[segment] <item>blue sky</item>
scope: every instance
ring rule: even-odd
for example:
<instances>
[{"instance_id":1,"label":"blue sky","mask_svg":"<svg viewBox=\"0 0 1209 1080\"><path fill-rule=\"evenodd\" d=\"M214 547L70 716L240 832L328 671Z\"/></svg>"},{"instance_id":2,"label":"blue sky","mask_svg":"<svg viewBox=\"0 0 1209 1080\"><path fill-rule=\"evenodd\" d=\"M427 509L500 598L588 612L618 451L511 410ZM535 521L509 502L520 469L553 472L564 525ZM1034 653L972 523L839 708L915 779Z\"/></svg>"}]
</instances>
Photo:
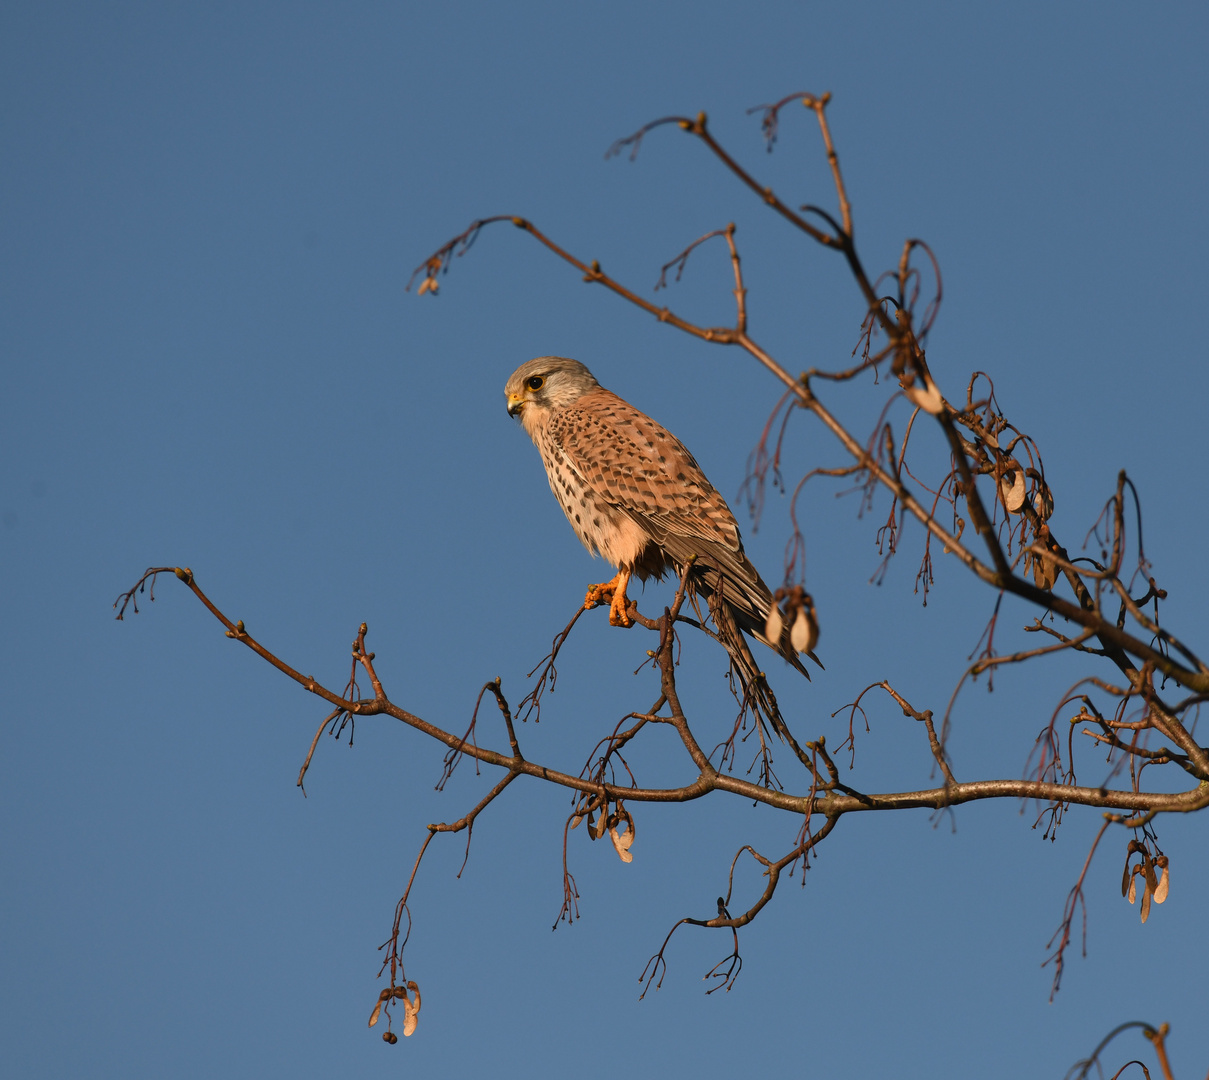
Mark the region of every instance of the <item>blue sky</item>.
<instances>
[{"instance_id":1,"label":"blue sky","mask_svg":"<svg viewBox=\"0 0 1209 1080\"><path fill-rule=\"evenodd\" d=\"M611 140L660 115L705 109L724 143L795 203L832 201L816 129L803 110L787 114L771 157L747 108L795 91L833 92L830 114L868 267L892 266L905 236L925 237L943 265L946 298L928 356L946 394L959 399L972 370L991 371L1007 414L1041 443L1066 544L1077 547L1124 466L1139 485L1168 624L1193 643L1206 640L1205 351L1199 308L1207 281L1206 12L1196 5L724 4L7 5L0 6L0 604L4 612L0 1032L16 1076L228 1076L633 1074L1059 1075L1121 1020L1170 1021L1176 1075L1204 1072L1203 899L1209 885L1201 820L1159 822L1173 868L1171 897L1144 927L1116 890L1125 841L1108 838L1088 878L1088 959L1073 957L1055 1003L1040 961L1099 819L1074 810L1051 845L1012 804L967 806L935 828L925 812L842 821L801 888L788 885L743 936L744 972L732 993L704 997L700 976L727 951L718 935L680 931L662 990L639 1004L637 974L677 917L708 913L737 847L787 848L798 825L734 799L642 811L632 865L581 839L571 847L583 920L550 933L559 903L563 794L519 782L479 821L465 874L460 837L430 847L415 891L408 971L425 993L418 1033L390 1048L368 1029L380 944L428 823L460 817L495 780L466 767L438 794L441 752L390 720L360 723L354 747L321 742L303 800L293 781L323 709L239 646L171 579L137 618L115 623L110 603L149 564L189 564L215 601L296 666L339 688L361 620L394 701L450 728L465 723L481 683L499 674L512 701L589 582L601 578L550 498L536 452L503 411L503 380L532 355L569 354L685 440L721 492L733 498L778 388L750 359L682 336L591 287L511 227L484 234L431 299L403 292L413 266L479 215L517 213L650 296L660 266L700 234L734 220L747 274L753 335L791 369L842 364L854 344L861 301L836 260L786 230L694 143L671 130L649 137L637 161L603 159ZM803 736L844 737L839 708L870 682L889 677L921 708L942 709L994 603L946 563L926 609L913 594L918 531L877 587L873 518L819 487L807 507L808 583L818 601L827 674L780 692ZM577 628L540 726L521 731L527 755L575 770L603 731L656 696L638 632L609 631L602 614ZM1035 735L1079 669L1054 661L965 693L956 712L952 754L964 777L1020 775ZM889 704L874 709L850 778L869 791L928 784L927 747ZM730 320L729 266L704 250L667 301L703 323ZM705 733L729 725L718 656L686 647L686 704ZM775 499L747 549L770 581L778 575L789 519ZM841 459L818 430L800 422L789 441L796 473ZM865 384L834 398L858 431L872 422L889 391ZM643 765L652 783L682 776L680 760L655 739Z\"/></svg>"}]
</instances>

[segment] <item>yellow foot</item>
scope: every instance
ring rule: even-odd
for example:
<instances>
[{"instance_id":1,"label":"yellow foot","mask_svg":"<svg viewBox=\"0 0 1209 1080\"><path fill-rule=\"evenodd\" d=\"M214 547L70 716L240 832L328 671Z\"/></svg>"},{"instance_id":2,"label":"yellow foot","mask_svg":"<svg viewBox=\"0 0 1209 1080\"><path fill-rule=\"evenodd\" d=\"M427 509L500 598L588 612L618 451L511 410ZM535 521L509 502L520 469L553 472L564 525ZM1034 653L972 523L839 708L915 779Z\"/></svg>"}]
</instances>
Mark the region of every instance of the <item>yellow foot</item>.
<instances>
[{"instance_id":1,"label":"yellow foot","mask_svg":"<svg viewBox=\"0 0 1209 1080\"><path fill-rule=\"evenodd\" d=\"M628 628L634 626L634 620L629 613L629 607L636 607L636 602L629 600L624 590L615 591L610 607L610 614L609 621L611 626L617 626Z\"/></svg>"},{"instance_id":2,"label":"yellow foot","mask_svg":"<svg viewBox=\"0 0 1209 1080\"><path fill-rule=\"evenodd\" d=\"M635 624L627 609L637 604L627 598L626 591L630 575L621 571L611 582L591 585L585 595L584 608L589 610L607 603L610 608L609 625L629 628Z\"/></svg>"}]
</instances>

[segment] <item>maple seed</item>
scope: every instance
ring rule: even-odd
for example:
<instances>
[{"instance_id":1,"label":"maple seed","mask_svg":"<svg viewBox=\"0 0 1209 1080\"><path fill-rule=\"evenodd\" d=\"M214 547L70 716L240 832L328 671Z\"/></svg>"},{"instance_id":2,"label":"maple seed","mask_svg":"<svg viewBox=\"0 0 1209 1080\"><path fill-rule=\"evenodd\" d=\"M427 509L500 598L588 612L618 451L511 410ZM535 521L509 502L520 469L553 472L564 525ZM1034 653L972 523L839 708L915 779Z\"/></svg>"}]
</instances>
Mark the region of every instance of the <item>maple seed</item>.
<instances>
[{"instance_id":1,"label":"maple seed","mask_svg":"<svg viewBox=\"0 0 1209 1080\"><path fill-rule=\"evenodd\" d=\"M1169 887L1169 871L1167 867L1163 867L1159 878L1158 885L1154 892L1154 902L1161 905L1167 898Z\"/></svg>"},{"instance_id":2,"label":"maple seed","mask_svg":"<svg viewBox=\"0 0 1209 1080\"><path fill-rule=\"evenodd\" d=\"M943 399L938 388L930 376L924 376L922 389L916 385L904 387L905 396L914 404L933 415L939 415L943 410Z\"/></svg>"},{"instance_id":3,"label":"maple seed","mask_svg":"<svg viewBox=\"0 0 1209 1080\"><path fill-rule=\"evenodd\" d=\"M1154 865L1148 857L1143 856L1143 873L1145 877L1147 885L1147 891L1153 893L1157 888L1157 877L1154 870Z\"/></svg>"},{"instance_id":4,"label":"maple seed","mask_svg":"<svg viewBox=\"0 0 1209 1080\"><path fill-rule=\"evenodd\" d=\"M775 646L780 642L784 625L784 621L778 606L774 603L767 618L765 632L768 641Z\"/></svg>"},{"instance_id":5,"label":"maple seed","mask_svg":"<svg viewBox=\"0 0 1209 1080\"><path fill-rule=\"evenodd\" d=\"M1057 563L1035 554L1032 557L1032 567L1035 584L1039 588L1047 590L1052 589L1057 580L1058 568Z\"/></svg>"},{"instance_id":6,"label":"maple seed","mask_svg":"<svg viewBox=\"0 0 1209 1080\"><path fill-rule=\"evenodd\" d=\"M1017 468L1005 472L999 483L1001 497L1005 507L1010 513L1019 513L1025 502L1025 482L1023 472Z\"/></svg>"},{"instance_id":7,"label":"maple seed","mask_svg":"<svg viewBox=\"0 0 1209 1080\"><path fill-rule=\"evenodd\" d=\"M808 613L805 605L799 610L791 632L791 643L796 651L805 653L812 650L818 639L818 627Z\"/></svg>"},{"instance_id":8,"label":"maple seed","mask_svg":"<svg viewBox=\"0 0 1209 1080\"><path fill-rule=\"evenodd\" d=\"M403 1004L405 1015L403 1029L404 1036L409 1036L415 1031L417 1024L417 1017L421 1007L421 999L417 983L409 980L403 997ZM415 993L414 1003L406 991L411 991Z\"/></svg>"},{"instance_id":9,"label":"maple seed","mask_svg":"<svg viewBox=\"0 0 1209 1080\"><path fill-rule=\"evenodd\" d=\"M609 818L609 832L610 838L621 860L626 863L632 862L633 857L629 850L634 840L635 830L633 819L627 810L619 808L619 812ZM619 834L617 827L623 820L628 828L624 835Z\"/></svg>"},{"instance_id":10,"label":"maple seed","mask_svg":"<svg viewBox=\"0 0 1209 1080\"><path fill-rule=\"evenodd\" d=\"M1052 494L1047 486L1035 494L1033 500L1034 508L1039 516L1044 520L1052 516L1054 508L1054 503Z\"/></svg>"}]
</instances>

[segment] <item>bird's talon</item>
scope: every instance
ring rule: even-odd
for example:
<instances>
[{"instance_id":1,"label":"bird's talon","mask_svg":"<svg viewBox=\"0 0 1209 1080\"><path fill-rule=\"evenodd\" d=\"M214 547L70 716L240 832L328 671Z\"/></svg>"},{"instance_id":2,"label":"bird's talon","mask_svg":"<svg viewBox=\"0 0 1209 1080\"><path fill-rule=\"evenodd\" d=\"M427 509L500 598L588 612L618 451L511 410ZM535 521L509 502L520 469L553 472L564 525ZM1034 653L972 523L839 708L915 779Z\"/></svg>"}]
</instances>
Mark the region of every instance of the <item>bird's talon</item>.
<instances>
[{"instance_id":1,"label":"bird's talon","mask_svg":"<svg viewBox=\"0 0 1209 1080\"><path fill-rule=\"evenodd\" d=\"M619 597L615 597L610 606L610 613L609 622L611 626L619 626L625 628L630 628L636 623L629 613L629 608L633 607L636 612L636 602L629 599L622 593Z\"/></svg>"},{"instance_id":2,"label":"bird's talon","mask_svg":"<svg viewBox=\"0 0 1209 1080\"><path fill-rule=\"evenodd\" d=\"M584 600L584 609L589 610L604 604L612 605L615 589L613 581L608 583L596 584L589 586Z\"/></svg>"},{"instance_id":3,"label":"bird's talon","mask_svg":"<svg viewBox=\"0 0 1209 1080\"><path fill-rule=\"evenodd\" d=\"M588 610L607 604L610 608L609 625L628 628L634 625L635 621L628 610L633 607L636 614L636 603L628 598L626 591L629 579L629 573L620 573L611 582L591 585L587 591L583 609Z\"/></svg>"}]
</instances>

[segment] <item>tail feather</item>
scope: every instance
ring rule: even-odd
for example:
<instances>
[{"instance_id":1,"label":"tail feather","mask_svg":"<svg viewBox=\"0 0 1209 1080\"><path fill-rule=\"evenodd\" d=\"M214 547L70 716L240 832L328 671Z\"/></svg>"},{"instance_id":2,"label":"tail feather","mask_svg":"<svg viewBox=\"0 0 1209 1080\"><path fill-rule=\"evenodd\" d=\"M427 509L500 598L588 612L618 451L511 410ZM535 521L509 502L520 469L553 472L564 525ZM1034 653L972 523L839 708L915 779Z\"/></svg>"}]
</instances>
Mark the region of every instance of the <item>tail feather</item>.
<instances>
[{"instance_id":1,"label":"tail feather","mask_svg":"<svg viewBox=\"0 0 1209 1080\"><path fill-rule=\"evenodd\" d=\"M737 613L728 600L717 591L712 591L706 596L718 635L730 658L733 668L739 679L745 705L750 703L756 712L765 719L780 738L796 745L765 676L758 666L736 618ZM809 676L795 654L791 659L803 674Z\"/></svg>"},{"instance_id":2,"label":"tail feather","mask_svg":"<svg viewBox=\"0 0 1209 1080\"><path fill-rule=\"evenodd\" d=\"M692 583L694 590L713 604L712 598L720 589L724 592L734 621L740 629L781 655L788 662L810 681L811 676L801 660L799 653L792 645L789 625L783 628L779 640L775 642L769 639L766 630L769 615L775 603L771 591L748 560L740 552L733 568L712 565L719 560L712 558L702 559L695 570ZM823 670L825 666L811 649L805 654Z\"/></svg>"},{"instance_id":3,"label":"tail feather","mask_svg":"<svg viewBox=\"0 0 1209 1080\"><path fill-rule=\"evenodd\" d=\"M635 520L654 540L661 555L680 571L690 560L695 560L690 583L694 592L710 601L716 592L724 590L734 624L740 629L777 652L809 680L809 674L792 644L790 628L785 626L778 641L770 641L766 633L767 620L775 602L771 591L745 553L735 527L736 547L698 534L686 534L646 516ZM822 664L812 650L805 654L822 668ZM753 660L752 669L758 670Z\"/></svg>"}]
</instances>

